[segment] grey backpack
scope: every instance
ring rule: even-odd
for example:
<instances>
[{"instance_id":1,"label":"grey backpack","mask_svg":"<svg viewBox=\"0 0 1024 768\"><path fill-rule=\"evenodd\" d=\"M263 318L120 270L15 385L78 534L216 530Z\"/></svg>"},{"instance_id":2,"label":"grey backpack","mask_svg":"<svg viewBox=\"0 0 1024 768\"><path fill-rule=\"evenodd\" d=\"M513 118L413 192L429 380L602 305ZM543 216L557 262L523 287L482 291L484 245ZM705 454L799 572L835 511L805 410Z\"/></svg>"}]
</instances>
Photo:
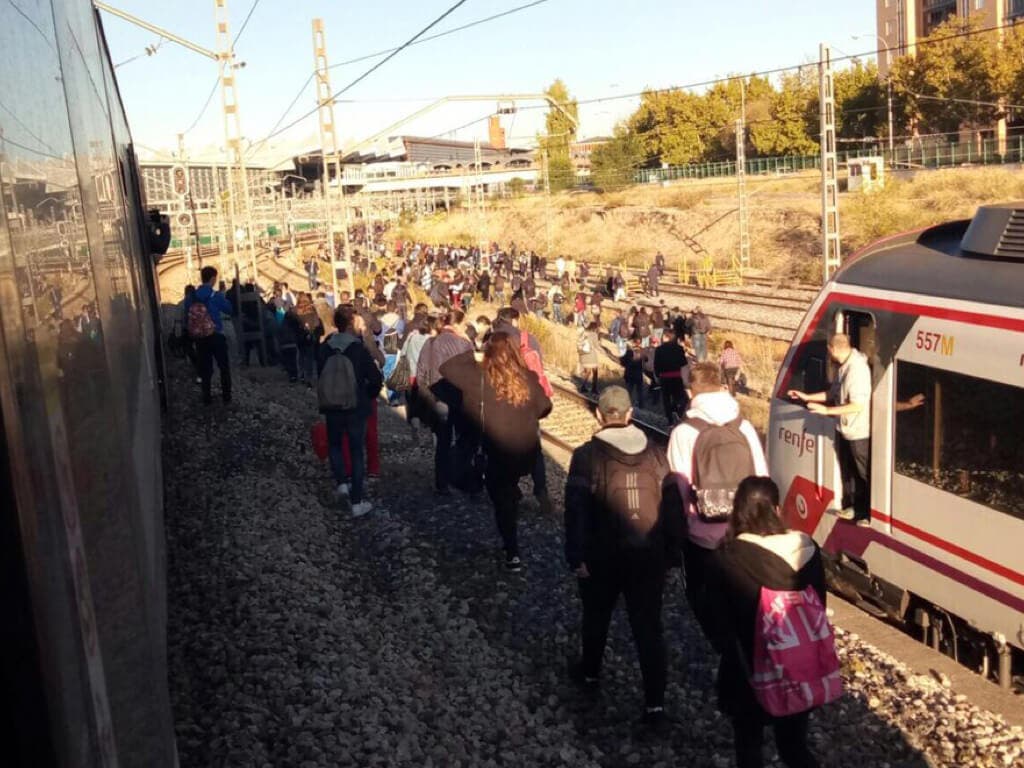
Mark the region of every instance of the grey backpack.
<instances>
[{"instance_id":1,"label":"grey backpack","mask_svg":"<svg viewBox=\"0 0 1024 768\"><path fill-rule=\"evenodd\" d=\"M747 477L755 474L754 459L747 439L741 430L742 416L724 425L716 425L697 418L690 418L685 422L699 431L693 449L693 470L691 481L698 515L704 522L717 523L727 521L731 514L736 490L741 481Z\"/></svg>"},{"instance_id":2,"label":"grey backpack","mask_svg":"<svg viewBox=\"0 0 1024 768\"><path fill-rule=\"evenodd\" d=\"M349 410L355 409L358 404L358 385L353 364L345 353L345 350L337 349L330 354L326 361L317 383L318 406L320 411Z\"/></svg>"}]
</instances>

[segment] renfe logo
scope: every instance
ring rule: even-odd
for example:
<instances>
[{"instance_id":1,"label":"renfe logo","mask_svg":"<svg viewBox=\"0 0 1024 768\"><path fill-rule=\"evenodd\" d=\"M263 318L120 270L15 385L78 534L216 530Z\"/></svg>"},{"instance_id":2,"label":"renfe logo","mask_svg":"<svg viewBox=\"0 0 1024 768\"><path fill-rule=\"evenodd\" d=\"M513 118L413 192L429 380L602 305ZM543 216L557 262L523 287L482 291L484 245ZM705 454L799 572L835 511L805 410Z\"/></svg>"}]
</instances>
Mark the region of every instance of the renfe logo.
<instances>
[{"instance_id":1,"label":"renfe logo","mask_svg":"<svg viewBox=\"0 0 1024 768\"><path fill-rule=\"evenodd\" d=\"M798 433L790 430L784 427L780 427L778 438L780 442L794 447L798 449L798 457L802 457L806 453L814 453L815 449L815 440L813 436L809 435L804 431Z\"/></svg>"}]
</instances>

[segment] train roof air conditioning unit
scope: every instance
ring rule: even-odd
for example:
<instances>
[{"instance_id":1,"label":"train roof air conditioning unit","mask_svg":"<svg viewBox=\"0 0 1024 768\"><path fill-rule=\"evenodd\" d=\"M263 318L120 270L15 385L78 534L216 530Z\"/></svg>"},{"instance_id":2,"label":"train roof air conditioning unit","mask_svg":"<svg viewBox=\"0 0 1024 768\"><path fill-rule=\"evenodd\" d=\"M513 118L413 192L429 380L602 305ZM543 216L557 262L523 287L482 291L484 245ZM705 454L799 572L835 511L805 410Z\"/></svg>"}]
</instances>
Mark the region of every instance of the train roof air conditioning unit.
<instances>
[{"instance_id":1,"label":"train roof air conditioning unit","mask_svg":"<svg viewBox=\"0 0 1024 768\"><path fill-rule=\"evenodd\" d=\"M995 205L980 206L961 241L961 248L966 255L987 258L1024 261L1024 202Z\"/></svg>"}]
</instances>

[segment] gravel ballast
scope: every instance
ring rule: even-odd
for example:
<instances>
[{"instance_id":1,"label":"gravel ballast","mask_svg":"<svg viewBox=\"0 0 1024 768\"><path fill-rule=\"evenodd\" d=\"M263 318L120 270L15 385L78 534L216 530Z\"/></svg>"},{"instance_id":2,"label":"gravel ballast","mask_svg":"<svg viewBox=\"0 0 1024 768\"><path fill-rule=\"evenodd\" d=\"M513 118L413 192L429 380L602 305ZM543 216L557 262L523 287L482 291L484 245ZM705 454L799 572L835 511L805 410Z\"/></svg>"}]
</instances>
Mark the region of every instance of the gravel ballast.
<instances>
[{"instance_id":1,"label":"gravel ballast","mask_svg":"<svg viewBox=\"0 0 1024 768\"><path fill-rule=\"evenodd\" d=\"M664 614L670 653L669 713L679 722L662 738L635 729L642 701L637 663L623 608L613 620L600 697L593 701L577 693L565 676L565 661L578 650L579 608L575 587L562 562L560 521L541 517L525 481L520 534L526 569L522 574L504 574L490 506L484 496L434 498L429 435L415 437L397 412L380 408L382 479L369 486L374 512L356 521L333 498L329 473L309 449L309 428L316 417L314 394L271 368L236 372L235 402L228 408L198 406L198 388L180 363L172 361L172 409L166 424L164 465L167 488L170 677L181 765L190 766L732 766L731 729L714 707L713 680L717 663L686 606L678 572L669 577ZM836 630L848 694L812 717L811 746L828 766L1024 766L1024 735L931 678L918 676L848 633ZM564 469L549 461L549 488L557 510L561 508Z\"/></svg>"}]
</instances>

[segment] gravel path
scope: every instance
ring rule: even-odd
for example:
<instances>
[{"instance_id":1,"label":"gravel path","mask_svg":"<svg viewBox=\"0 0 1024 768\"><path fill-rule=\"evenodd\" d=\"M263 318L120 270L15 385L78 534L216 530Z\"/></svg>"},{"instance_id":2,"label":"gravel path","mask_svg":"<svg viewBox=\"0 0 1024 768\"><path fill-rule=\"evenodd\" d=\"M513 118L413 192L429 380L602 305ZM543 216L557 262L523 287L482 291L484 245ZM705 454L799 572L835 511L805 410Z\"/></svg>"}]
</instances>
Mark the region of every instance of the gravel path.
<instances>
[{"instance_id":1,"label":"gravel path","mask_svg":"<svg viewBox=\"0 0 1024 768\"><path fill-rule=\"evenodd\" d=\"M637 665L624 614L614 620L601 699L588 703L567 684L563 667L578 645L579 601L562 564L559 522L538 516L535 501L524 499L521 538L527 570L515 576L500 571L498 542L487 500L432 497L429 440L416 441L395 413L381 409L382 480L370 488L376 508L369 517L354 521L331 501L326 472L308 450L308 429L316 414L310 391L284 383L280 371L251 370L239 375L232 409L196 410L197 393L179 365L172 362L174 403L165 437L170 600L170 673L182 765L191 766L726 766L731 765L731 731L713 708L712 685L715 664L685 605L677 572L667 589L665 617L670 653L669 707L680 722L665 739L645 738L631 726L642 704ZM958 698L930 678L916 677L850 635L837 633L850 695L814 715L811 744L828 766L1024 766L1022 734ZM562 468L550 463L549 485L557 508L561 505Z\"/></svg>"}]
</instances>

